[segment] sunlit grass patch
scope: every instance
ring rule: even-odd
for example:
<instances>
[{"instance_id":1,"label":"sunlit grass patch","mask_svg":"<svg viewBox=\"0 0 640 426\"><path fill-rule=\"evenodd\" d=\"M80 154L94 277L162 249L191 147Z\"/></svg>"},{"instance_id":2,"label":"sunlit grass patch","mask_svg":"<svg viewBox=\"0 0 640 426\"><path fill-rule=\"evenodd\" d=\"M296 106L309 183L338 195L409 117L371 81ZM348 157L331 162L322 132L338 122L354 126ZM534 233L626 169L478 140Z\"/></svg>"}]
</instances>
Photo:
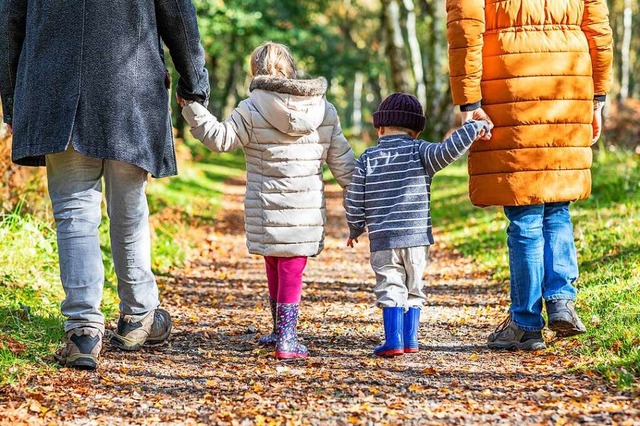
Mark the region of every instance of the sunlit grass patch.
<instances>
[{"instance_id":1,"label":"sunlit grass patch","mask_svg":"<svg viewBox=\"0 0 640 426\"><path fill-rule=\"evenodd\" d=\"M572 204L571 210L580 265L581 276L576 284L579 290L577 307L588 328L588 333L581 339L583 344L577 349L590 360L587 367L597 370L624 387L637 386L640 371L640 156L631 152L597 152L593 168L593 188L591 198ZM508 287L508 260L505 231L507 223L501 208L478 209L473 207L468 199L468 180L465 162L461 161L438 173L432 187L433 196L432 213L436 229L435 238L473 258L477 266L492 274L493 278L504 283Z\"/></svg>"},{"instance_id":2,"label":"sunlit grass patch","mask_svg":"<svg viewBox=\"0 0 640 426\"><path fill-rule=\"evenodd\" d=\"M57 246L54 229L44 221L21 212L21 204L17 209L0 220L0 257L3 261L0 274L0 384L12 381L29 371L47 368L48 359L63 337L62 326L62 318L59 314L59 303L63 296L59 281L56 250Z\"/></svg>"}]
</instances>

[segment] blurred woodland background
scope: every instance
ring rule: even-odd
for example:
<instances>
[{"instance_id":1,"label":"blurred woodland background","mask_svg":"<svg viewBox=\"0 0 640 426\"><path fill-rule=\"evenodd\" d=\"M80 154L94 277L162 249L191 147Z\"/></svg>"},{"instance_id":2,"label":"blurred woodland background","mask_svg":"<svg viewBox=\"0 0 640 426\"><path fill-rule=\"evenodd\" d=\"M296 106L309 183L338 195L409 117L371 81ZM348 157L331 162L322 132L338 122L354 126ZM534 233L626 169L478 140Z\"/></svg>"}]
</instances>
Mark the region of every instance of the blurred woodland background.
<instances>
[{"instance_id":1,"label":"blurred woodland background","mask_svg":"<svg viewBox=\"0 0 640 426\"><path fill-rule=\"evenodd\" d=\"M426 108L427 126L422 138L439 141L456 119L450 97L445 29L446 16L444 0L322 0L311 2L291 0L194 0L211 80L211 111L219 117L226 117L248 91L248 57L253 48L267 40L284 43L290 47L305 76L325 76L330 84L328 97L337 107L347 134L354 140L369 142L373 139L371 115L383 97L394 91L414 92ZM630 0L608 0L615 43L614 84L608 100L606 130L600 148L606 145L635 150L640 143L640 26L638 2ZM0 211L12 211L21 199L28 199L31 192L41 193L42 185L41 173L10 165L10 140L5 128L0 130ZM184 124L173 99L174 122L177 136L183 138ZM32 199L23 207L32 210L42 207ZM175 83L177 76L167 53L168 64Z\"/></svg>"}]
</instances>

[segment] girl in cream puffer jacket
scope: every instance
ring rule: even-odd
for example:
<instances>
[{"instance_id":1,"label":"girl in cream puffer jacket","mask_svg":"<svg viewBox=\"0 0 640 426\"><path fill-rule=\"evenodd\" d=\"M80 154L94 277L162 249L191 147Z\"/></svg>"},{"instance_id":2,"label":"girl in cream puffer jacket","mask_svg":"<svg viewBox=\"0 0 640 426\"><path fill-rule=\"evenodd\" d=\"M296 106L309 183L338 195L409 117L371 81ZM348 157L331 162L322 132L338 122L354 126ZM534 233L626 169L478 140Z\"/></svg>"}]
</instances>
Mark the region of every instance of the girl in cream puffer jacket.
<instances>
[{"instance_id":1,"label":"girl in cream puffer jacket","mask_svg":"<svg viewBox=\"0 0 640 426\"><path fill-rule=\"evenodd\" d=\"M245 201L245 227L249 252L264 256L274 324L274 333L263 337L260 341L265 344L276 343L276 358L294 358L307 356L306 348L297 342L295 331L302 284L302 276L308 256L314 256L322 252L326 217L322 166L325 162L342 188L349 184L355 165L354 155L342 132L335 107L325 99L327 84L325 78L298 80L293 60L286 46L266 42L254 51L251 58L252 79L249 98L242 101L226 121L219 122L201 103L184 103L183 115L191 127L192 134L210 149L219 152L243 148L247 167L247 181Z\"/></svg>"}]
</instances>

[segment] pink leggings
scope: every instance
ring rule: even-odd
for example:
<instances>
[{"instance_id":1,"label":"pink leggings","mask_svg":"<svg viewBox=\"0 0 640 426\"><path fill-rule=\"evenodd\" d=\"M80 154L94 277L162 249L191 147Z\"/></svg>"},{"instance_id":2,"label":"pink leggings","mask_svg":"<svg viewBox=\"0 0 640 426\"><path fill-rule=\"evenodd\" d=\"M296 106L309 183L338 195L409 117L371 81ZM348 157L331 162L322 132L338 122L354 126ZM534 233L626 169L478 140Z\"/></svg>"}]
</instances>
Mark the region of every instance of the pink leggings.
<instances>
[{"instance_id":1,"label":"pink leggings","mask_svg":"<svg viewBox=\"0 0 640 426\"><path fill-rule=\"evenodd\" d=\"M271 300L275 300L279 303L299 303L301 298L302 286L302 275L307 263L307 257L303 256L297 257L283 257L265 256L265 262L270 298Z\"/></svg>"}]
</instances>

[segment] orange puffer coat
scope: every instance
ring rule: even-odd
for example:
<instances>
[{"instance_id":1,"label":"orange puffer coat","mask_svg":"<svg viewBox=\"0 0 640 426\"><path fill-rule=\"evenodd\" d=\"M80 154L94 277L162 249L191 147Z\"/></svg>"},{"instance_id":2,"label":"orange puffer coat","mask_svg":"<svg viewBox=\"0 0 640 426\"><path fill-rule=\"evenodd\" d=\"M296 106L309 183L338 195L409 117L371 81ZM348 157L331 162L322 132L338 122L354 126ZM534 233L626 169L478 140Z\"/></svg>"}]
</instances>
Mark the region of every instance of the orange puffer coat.
<instances>
[{"instance_id":1,"label":"orange puffer coat","mask_svg":"<svg viewBox=\"0 0 640 426\"><path fill-rule=\"evenodd\" d=\"M591 148L594 99L606 94L610 86L612 50L612 39L606 0L447 0L447 36L449 44L450 77L454 104L472 108L481 101L482 107L495 124L492 140L475 142L469 153L470 197L474 205L485 206L491 205L514 206L584 199L590 195L592 153Z\"/></svg>"}]
</instances>

